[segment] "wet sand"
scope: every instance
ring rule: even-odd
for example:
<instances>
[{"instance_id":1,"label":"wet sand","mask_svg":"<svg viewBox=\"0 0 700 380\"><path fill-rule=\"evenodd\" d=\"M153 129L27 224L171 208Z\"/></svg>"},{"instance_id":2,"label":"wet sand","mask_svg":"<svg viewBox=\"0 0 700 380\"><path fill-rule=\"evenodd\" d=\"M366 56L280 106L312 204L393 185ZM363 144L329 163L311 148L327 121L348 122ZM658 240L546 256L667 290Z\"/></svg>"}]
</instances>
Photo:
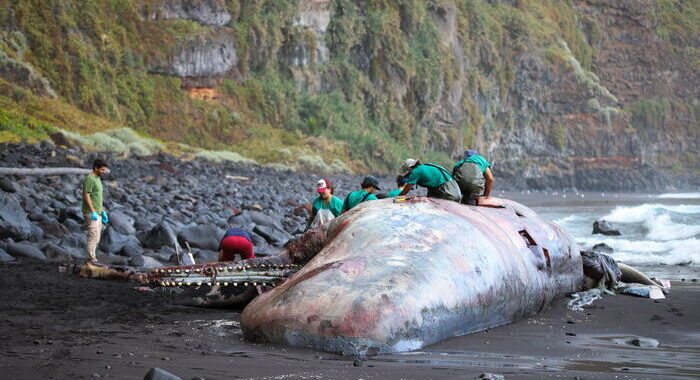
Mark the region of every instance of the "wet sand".
<instances>
[{"instance_id":1,"label":"wet sand","mask_svg":"<svg viewBox=\"0 0 700 380\"><path fill-rule=\"evenodd\" d=\"M136 284L83 279L58 273L56 264L44 263L0 264L0 319L0 377L6 379L64 379L97 378L141 379L151 367L161 367L185 379L197 376L209 379L473 379L484 373L501 374L507 379L693 379L700 378L700 288L696 282L675 282L667 299L657 301L620 295L604 297L582 312L569 311L561 299L548 310L510 325L444 341L412 353L371 357L366 361L313 350L247 342L239 331L239 311L202 309L178 305L176 294L136 291ZM661 342L658 348L642 348L626 343L626 339L639 336L653 338Z\"/></svg>"}]
</instances>

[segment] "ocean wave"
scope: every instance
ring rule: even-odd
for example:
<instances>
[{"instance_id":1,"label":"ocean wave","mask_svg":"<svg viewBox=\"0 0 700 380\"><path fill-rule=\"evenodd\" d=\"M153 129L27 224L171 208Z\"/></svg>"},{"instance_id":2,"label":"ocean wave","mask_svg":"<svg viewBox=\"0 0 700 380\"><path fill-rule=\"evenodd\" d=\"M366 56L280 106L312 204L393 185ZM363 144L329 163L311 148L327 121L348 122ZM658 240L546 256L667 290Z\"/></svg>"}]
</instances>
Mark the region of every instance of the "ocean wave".
<instances>
[{"instance_id":1,"label":"ocean wave","mask_svg":"<svg viewBox=\"0 0 700 380\"><path fill-rule=\"evenodd\" d=\"M574 222L579 221L583 218L577 215L568 215L568 216L554 220L555 223L561 226Z\"/></svg>"},{"instance_id":2,"label":"ocean wave","mask_svg":"<svg viewBox=\"0 0 700 380\"><path fill-rule=\"evenodd\" d=\"M690 193L667 193L659 195L658 198L665 199L700 199L700 192L692 192Z\"/></svg>"},{"instance_id":3,"label":"ocean wave","mask_svg":"<svg viewBox=\"0 0 700 380\"><path fill-rule=\"evenodd\" d=\"M603 219L608 221L622 223L641 223L656 217L659 213L667 211L684 214L693 214L700 213L700 205L674 205L652 204L644 204L637 206L619 206L614 209L607 215Z\"/></svg>"},{"instance_id":4,"label":"ocean wave","mask_svg":"<svg viewBox=\"0 0 700 380\"><path fill-rule=\"evenodd\" d=\"M700 225L690 225L673 222L669 214L665 213L648 219L645 222L645 226L648 231L647 237L650 239L660 241L665 241L680 240L690 238L700 234Z\"/></svg>"},{"instance_id":5,"label":"ocean wave","mask_svg":"<svg viewBox=\"0 0 700 380\"><path fill-rule=\"evenodd\" d=\"M590 237L578 240L585 246L591 246L600 243L605 243L614 249L612 256L617 260L634 264L664 264L673 265L690 263L695 266L700 265L700 240L696 238L684 239L668 241L630 240L615 238L605 238Z\"/></svg>"}]
</instances>

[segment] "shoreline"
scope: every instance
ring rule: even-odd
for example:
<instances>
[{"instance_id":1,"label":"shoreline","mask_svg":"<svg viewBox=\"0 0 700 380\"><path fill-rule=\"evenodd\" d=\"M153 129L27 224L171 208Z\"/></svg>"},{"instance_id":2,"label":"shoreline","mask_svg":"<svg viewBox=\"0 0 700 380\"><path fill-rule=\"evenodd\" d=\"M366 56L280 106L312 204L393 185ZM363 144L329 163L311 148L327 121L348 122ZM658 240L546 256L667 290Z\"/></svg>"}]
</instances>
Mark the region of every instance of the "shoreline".
<instances>
[{"instance_id":1,"label":"shoreline","mask_svg":"<svg viewBox=\"0 0 700 380\"><path fill-rule=\"evenodd\" d=\"M238 310L204 309L177 305L177 296L166 293L137 291L135 283L89 280L57 273L57 264L34 263L0 264L0 297L5 303L0 346L2 354L0 371L14 379L51 378L114 378L141 379L151 367L163 368L185 379L200 376L206 379L319 379L379 379L476 378L482 373L497 373L508 379L577 378L615 379L688 379L700 376L700 304L700 286L675 282L667 299L653 300L622 295L606 296L581 312L567 310L564 299L555 301L549 309L511 324L439 342L415 352L370 357L364 360L308 349L245 341L240 331ZM640 348L624 342L638 336L656 339L660 343L658 348Z\"/></svg>"}]
</instances>

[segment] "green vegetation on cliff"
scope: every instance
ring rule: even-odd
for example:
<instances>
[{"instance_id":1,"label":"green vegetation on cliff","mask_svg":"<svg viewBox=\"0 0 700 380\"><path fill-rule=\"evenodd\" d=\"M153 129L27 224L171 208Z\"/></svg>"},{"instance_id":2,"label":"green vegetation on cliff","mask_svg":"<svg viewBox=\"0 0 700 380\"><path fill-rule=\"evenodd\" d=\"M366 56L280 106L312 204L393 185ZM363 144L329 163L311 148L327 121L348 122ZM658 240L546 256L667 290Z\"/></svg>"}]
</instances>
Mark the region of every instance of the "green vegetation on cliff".
<instances>
[{"instance_id":1,"label":"green vegetation on cliff","mask_svg":"<svg viewBox=\"0 0 700 380\"><path fill-rule=\"evenodd\" d=\"M207 26L191 20L154 18L164 1L68 0L6 0L0 7L0 25L7 26L0 33L0 67L21 62L47 80L57 99L30 93L22 80L0 79L0 141L41 139L54 127L85 133L127 127L154 138L215 150L231 150L262 163L290 163L301 157L314 168L321 168L324 161L335 168L383 171L395 170L401 160L410 155L447 164L453 154L484 141L484 134L497 133L529 123L538 124L537 115L528 115L515 123L514 111L502 109L516 94L518 56L528 55L543 56L555 76L567 70L582 83L600 110L596 95L616 100L591 72L603 33L592 16L576 11L576 1L544 0L491 1L487 0L383 0L364 2L335 0L327 5L331 21L321 33L299 21L300 1L256 0L222 0L232 18L229 26ZM155 69L172 60L182 46L221 37L230 36L235 44L236 65L218 78L207 78L207 85L192 85L192 78L179 78ZM691 1L661 0L657 2L658 34L697 58L697 51L689 51L690 40L697 37L699 6ZM556 150L564 151L567 144L567 126L558 123L542 126ZM633 118L653 127L657 112L641 103L628 108ZM207 96L198 96L197 89L211 90Z\"/></svg>"}]
</instances>

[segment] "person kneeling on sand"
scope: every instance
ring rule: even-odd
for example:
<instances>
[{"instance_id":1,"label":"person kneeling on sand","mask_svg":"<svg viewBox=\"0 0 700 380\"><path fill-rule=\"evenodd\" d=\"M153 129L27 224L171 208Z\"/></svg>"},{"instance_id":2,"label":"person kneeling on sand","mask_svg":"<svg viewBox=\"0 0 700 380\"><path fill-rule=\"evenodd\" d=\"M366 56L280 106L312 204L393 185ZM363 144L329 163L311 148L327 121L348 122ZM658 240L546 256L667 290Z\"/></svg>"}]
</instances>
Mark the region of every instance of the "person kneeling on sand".
<instances>
[{"instance_id":1,"label":"person kneeling on sand","mask_svg":"<svg viewBox=\"0 0 700 380\"><path fill-rule=\"evenodd\" d=\"M361 190L356 191L352 192L347 195L343 204L343 212L348 211L357 205L363 202L371 200L376 200L378 199L374 194L375 191L380 190L378 181L375 177L371 176L366 176L363 180L361 184Z\"/></svg>"},{"instance_id":2,"label":"person kneeling on sand","mask_svg":"<svg viewBox=\"0 0 700 380\"><path fill-rule=\"evenodd\" d=\"M87 229L86 253L89 262L97 262L96 254L96 250L100 240L102 225L109 222L108 214L103 207L103 187L101 177L109 173L108 167L105 161L101 159L96 159L93 163L92 173L87 176L83 182L82 189L82 211Z\"/></svg>"},{"instance_id":3,"label":"person kneeling on sand","mask_svg":"<svg viewBox=\"0 0 700 380\"><path fill-rule=\"evenodd\" d=\"M460 203L462 195L458 185L449 172L444 168L438 165L430 163L423 164L418 160L409 158L403 163L404 175L408 184L414 184L428 188L428 197L455 201ZM407 187L398 195L406 195L411 187Z\"/></svg>"},{"instance_id":4,"label":"person kneeling on sand","mask_svg":"<svg viewBox=\"0 0 700 380\"><path fill-rule=\"evenodd\" d=\"M239 255L243 259L255 258L254 250L254 246L249 234L247 231L237 228L232 228L227 230L223 238L221 239L219 247L219 262L230 261L236 261L235 255Z\"/></svg>"}]
</instances>

